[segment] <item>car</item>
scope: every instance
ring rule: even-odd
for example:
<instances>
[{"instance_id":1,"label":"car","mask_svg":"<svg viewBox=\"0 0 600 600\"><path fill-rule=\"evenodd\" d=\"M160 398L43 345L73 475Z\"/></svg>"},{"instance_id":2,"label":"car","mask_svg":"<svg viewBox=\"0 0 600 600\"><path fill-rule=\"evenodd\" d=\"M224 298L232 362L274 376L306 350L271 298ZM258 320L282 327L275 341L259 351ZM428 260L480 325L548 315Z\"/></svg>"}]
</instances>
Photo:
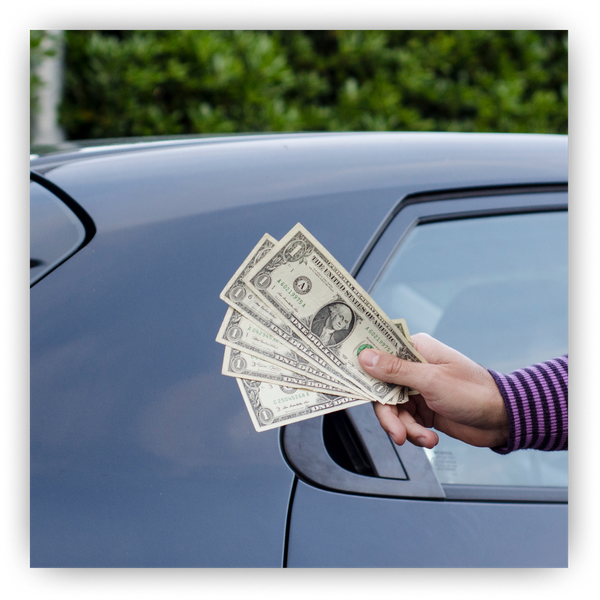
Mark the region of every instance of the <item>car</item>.
<instances>
[{"instance_id":1,"label":"car","mask_svg":"<svg viewBox=\"0 0 600 600\"><path fill-rule=\"evenodd\" d=\"M221 375L223 347L214 340L227 308L218 295L265 232L280 239L299 222L349 271L391 319L404 318L411 334L425 331L490 369L505 372L568 353L567 309L568 139L561 135L461 133L369 132L263 134L79 143L31 158L30 424L30 565L36 567L561 567L568 566L568 453L521 450L505 456L443 436L433 450L394 444L379 425L369 403L260 433L255 431L234 378Z\"/></svg>"}]
</instances>

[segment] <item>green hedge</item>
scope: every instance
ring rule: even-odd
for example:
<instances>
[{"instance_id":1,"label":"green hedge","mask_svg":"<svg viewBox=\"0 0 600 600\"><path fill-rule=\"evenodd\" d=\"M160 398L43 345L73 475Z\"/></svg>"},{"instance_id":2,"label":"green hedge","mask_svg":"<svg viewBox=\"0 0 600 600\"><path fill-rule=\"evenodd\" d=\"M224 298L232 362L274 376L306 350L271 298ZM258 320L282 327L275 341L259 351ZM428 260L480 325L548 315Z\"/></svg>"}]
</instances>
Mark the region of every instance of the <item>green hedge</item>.
<instances>
[{"instance_id":1,"label":"green hedge","mask_svg":"<svg viewBox=\"0 0 600 600\"><path fill-rule=\"evenodd\" d=\"M561 31L67 31L65 91L60 117L70 140L119 136L227 132L387 130L484 131L567 133L567 32Z\"/></svg>"}]
</instances>

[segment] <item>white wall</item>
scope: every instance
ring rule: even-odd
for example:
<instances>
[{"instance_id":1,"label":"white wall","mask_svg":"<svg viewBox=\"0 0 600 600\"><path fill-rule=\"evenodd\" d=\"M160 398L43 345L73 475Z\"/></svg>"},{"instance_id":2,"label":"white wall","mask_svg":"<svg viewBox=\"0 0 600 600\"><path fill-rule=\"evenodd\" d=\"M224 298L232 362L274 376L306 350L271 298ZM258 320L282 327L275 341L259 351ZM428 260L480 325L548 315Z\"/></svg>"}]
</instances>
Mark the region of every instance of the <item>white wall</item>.
<instances>
[{"instance_id":1,"label":"white wall","mask_svg":"<svg viewBox=\"0 0 600 600\"><path fill-rule=\"evenodd\" d=\"M33 122L33 144L54 144L64 141L65 135L58 123L58 110L61 99L63 80L63 66L64 44L62 30L47 30L55 40L45 38L42 43L42 48L48 48L53 44L57 51L55 56L44 57L37 69L40 79L44 82L39 91L39 111Z\"/></svg>"}]
</instances>

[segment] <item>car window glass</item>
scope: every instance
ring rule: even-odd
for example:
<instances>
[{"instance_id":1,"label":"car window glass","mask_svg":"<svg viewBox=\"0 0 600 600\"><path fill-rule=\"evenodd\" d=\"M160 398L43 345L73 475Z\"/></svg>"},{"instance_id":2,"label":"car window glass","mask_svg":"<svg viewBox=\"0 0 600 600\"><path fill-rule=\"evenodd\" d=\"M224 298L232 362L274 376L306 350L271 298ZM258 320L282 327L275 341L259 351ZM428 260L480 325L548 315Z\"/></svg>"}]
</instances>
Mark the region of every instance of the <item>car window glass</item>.
<instances>
[{"instance_id":1,"label":"car window glass","mask_svg":"<svg viewBox=\"0 0 600 600\"><path fill-rule=\"evenodd\" d=\"M85 237L85 229L78 217L58 198L48 190L33 180L30 184L30 284L33 284L79 248Z\"/></svg>"},{"instance_id":2,"label":"car window glass","mask_svg":"<svg viewBox=\"0 0 600 600\"><path fill-rule=\"evenodd\" d=\"M568 353L567 322L568 310L567 261L567 211L550 212L450 220L417 225L399 246L379 277L371 293L373 297L391 319L405 318L411 333L425 332L462 352L483 366L502 372L507 372ZM548 453L531 450L500 456L487 449L473 448L440 433L440 444L427 453L442 484L567 486L567 452Z\"/></svg>"}]
</instances>

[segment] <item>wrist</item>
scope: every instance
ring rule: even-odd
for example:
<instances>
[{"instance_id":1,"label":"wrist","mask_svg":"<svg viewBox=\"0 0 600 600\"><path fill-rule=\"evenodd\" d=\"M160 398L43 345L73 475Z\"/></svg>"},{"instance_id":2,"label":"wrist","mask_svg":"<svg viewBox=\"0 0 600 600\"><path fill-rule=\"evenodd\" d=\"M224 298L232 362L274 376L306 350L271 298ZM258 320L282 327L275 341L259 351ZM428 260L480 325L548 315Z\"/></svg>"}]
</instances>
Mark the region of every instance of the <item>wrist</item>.
<instances>
[{"instance_id":1,"label":"wrist","mask_svg":"<svg viewBox=\"0 0 600 600\"><path fill-rule=\"evenodd\" d=\"M490 397L492 429L495 433L495 438L494 443L489 447L498 447L505 446L509 440L510 434L509 419L506 406L505 401L494 379L490 373Z\"/></svg>"}]
</instances>

